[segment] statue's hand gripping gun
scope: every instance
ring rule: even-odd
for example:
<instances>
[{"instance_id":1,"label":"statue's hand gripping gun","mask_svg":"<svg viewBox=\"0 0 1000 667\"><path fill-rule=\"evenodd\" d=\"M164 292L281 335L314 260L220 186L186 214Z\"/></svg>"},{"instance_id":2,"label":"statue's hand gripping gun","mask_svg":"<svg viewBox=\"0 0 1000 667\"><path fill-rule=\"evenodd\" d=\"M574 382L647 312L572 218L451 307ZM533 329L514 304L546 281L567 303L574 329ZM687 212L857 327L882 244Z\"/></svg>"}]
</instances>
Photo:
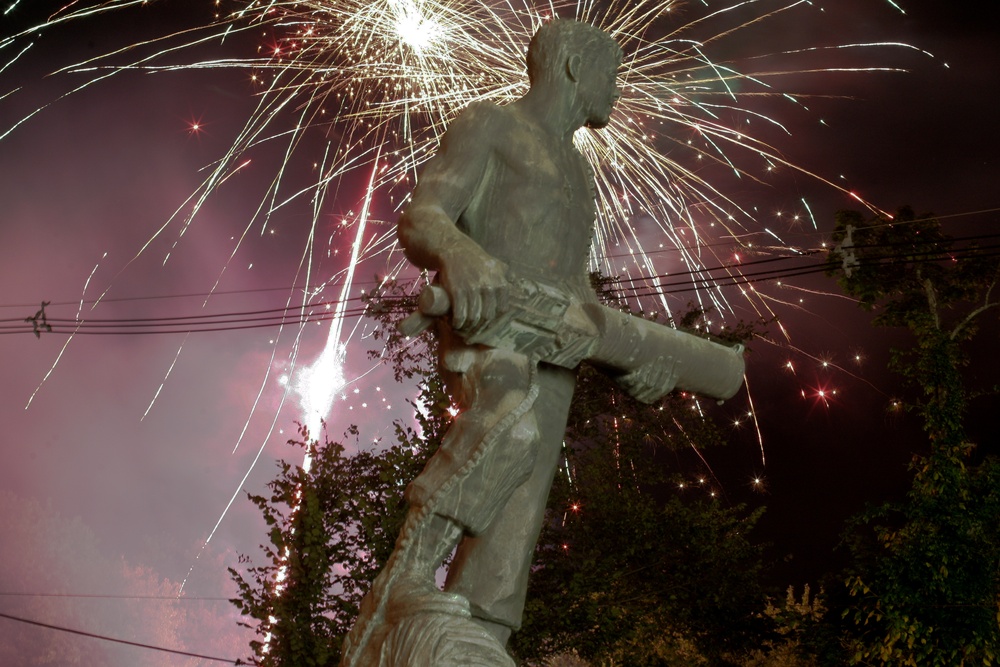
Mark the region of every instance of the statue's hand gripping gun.
<instances>
[{"instance_id":1,"label":"statue's hand gripping gun","mask_svg":"<svg viewBox=\"0 0 1000 667\"><path fill-rule=\"evenodd\" d=\"M613 375L628 375L654 364L677 363L676 388L721 400L731 398L742 386L745 369L742 344L730 347L595 303L583 303L553 287L528 280L518 280L513 283L509 309L473 332L457 331L466 343L515 351L561 367L574 368L585 360L609 370ZM430 326L435 318L449 314L451 307L450 300L443 287L431 285L424 288L418 300L418 310L400 322L397 329L406 336L414 336Z\"/></svg>"}]
</instances>

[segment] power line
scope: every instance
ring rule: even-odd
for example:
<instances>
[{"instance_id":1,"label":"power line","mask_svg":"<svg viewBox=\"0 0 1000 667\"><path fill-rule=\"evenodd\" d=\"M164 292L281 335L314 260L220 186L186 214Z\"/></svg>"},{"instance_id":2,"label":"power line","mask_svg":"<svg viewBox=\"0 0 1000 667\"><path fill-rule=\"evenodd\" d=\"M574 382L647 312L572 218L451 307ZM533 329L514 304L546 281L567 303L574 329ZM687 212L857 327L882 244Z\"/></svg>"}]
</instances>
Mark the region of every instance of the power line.
<instances>
[{"instance_id":1,"label":"power line","mask_svg":"<svg viewBox=\"0 0 1000 667\"><path fill-rule=\"evenodd\" d=\"M302 307L180 317L88 320L45 319L46 333L97 335L194 333L241 330L328 321L341 317L362 316L366 311L366 306L347 310L340 314L328 311L317 313L302 313ZM632 296L640 296L681 293L699 289L741 285L824 272L837 265L828 261L816 262L798 266L747 272L732 273L732 269L768 263L782 259L801 259L799 257L765 259L736 266L712 267L674 274L666 274L635 279L618 280L619 284L678 277L689 274L692 278L648 285L645 292L632 288ZM1000 245L953 250L929 250L880 256L874 259L882 266L911 263L928 263L968 256L990 258L1000 255ZM0 334L38 332L37 323L28 318L14 325L0 325ZM412 306L412 300L401 297L386 297L382 303L390 308L402 311L407 306ZM709 275L713 271L726 271L726 275L721 277Z\"/></svg>"},{"instance_id":2,"label":"power line","mask_svg":"<svg viewBox=\"0 0 1000 667\"><path fill-rule=\"evenodd\" d=\"M168 317L97 319L82 320L50 317L45 313L46 301L34 317L0 319L0 334L51 333L66 335L153 335L243 330L328 321L341 317L355 317L365 314L368 305L347 309L339 314L332 308L347 302L364 301L364 296L337 301L324 301L309 305L258 310ZM746 268L804 259L824 251L815 250L793 256L773 257L734 264L691 269L686 271L634 278L616 279L617 283L636 297L663 294L674 294L701 289L734 286L824 272L837 265L827 260L791 266L750 271ZM883 249L915 248L909 251L881 254L870 259L882 266L909 263L925 263L969 257L991 258L1000 254L1000 244L953 249L952 245L957 241L979 240L1000 238L1000 234L986 234L931 242L924 244L910 242L857 245L853 248ZM413 307L413 300L406 297L382 297L381 306L402 312ZM721 277L713 272L725 272Z\"/></svg>"},{"instance_id":3,"label":"power line","mask_svg":"<svg viewBox=\"0 0 1000 667\"><path fill-rule=\"evenodd\" d=\"M679 281L671 283L666 282L645 286L645 291L640 291L641 288L633 288L631 295L637 297L675 294L710 288L725 287L771 281L797 276L822 273L839 265L835 263L823 262L801 266L747 273L730 274L723 277L706 276L700 279ZM919 263L932 263L952 259L961 254L956 252L947 253L936 252L932 253L923 253L926 257L913 259L912 255L903 261L877 262L879 266ZM1000 256L1000 251L975 255L982 258L991 258Z\"/></svg>"},{"instance_id":4,"label":"power line","mask_svg":"<svg viewBox=\"0 0 1000 667\"><path fill-rule=\"evenodd\" d=\"M189 601L230 601L230 598L214 596L183 596L179 597L174 595L124 595L56 593L10 592L0 592L0 597L40 597L86 599L111 599L152 600Z\"/></svg>"},{"instance_id":5,"label":"power line","mask_svg":"<svg viewBox=\"0 0 1000 667\"><path fill-rule=\"evenodd\" d=\"M690 269L686 271L679 271L650 276L642 276L637 278L615 279L618 284L629 283L634 283L649 280L654 280L669 277L674 278L687 275L696 275L714 272L715 271L740 270L748 266L798 259L809 256L826 252L825 250L815 250L792 256L786 256L774 257L728 265Z\"/></svg>"},{"instance_id":6,"label":"power line","mask_svg":"<svg viewBox=\"0 0 1000 667\"><path fill-rule=\"evenodd\" d=\"M365 314L367 307L349 309L339 314L328 311L317 313L300 313L300 306L293 309L275 309L267 311L275 314L256 317L244 317L245 313L234 313L203 316L84 321L61 319L45 319L45 332L66 335L156 335L186 333L201 333L242 330L329 321L342 317L353 317ZM684 293L701 289L735 286L825 272L837 264L823 261L797 266L756 271L732 273L733 267L716 267L685 272L693 278L630 288L631 296L637 297ZM931 251L883 256L876 258L881 266L915 263L928 263L957 258L970 254L983 258L990 258L1000 255L1000 251L987 253L981 251L1000 249L999 245L964 251ZM37 323L28 318L15 324L0 325L0 335L39 332ZM406 307L414 305L412 300L400 297L387 297L381 302L391 309L406 313ZM686 274L665 274L641 279L656 280L675 277ZM711 276L710 271L727 271L725 276ZM635 283L640 279L625 279L618 283ZM760 265L770 260L761 260Z\"/></svg>"},{"instance_id":7,"label":"power line","mask_svg":"<svg viewBox=\"0 0 1000 667\"><path fill-rule=\"evenodd\" d=\"M126 645L164 652L173 654L238 665L247 665L247 663L238 658L234 660L157 646L116 638L59 626L0 612L0 617L15 621L49 629Z\"/></svg>"},{"instance_id":8,"label":"power line","mask_svg":"<svg viewBox=\"0 0 1000 667\"><path fill-rule=\"evenodd\" d=\"M733 239L729 241L718 241L711 243L702 243L691 245L677 245L673 247L654 250L643 252L648 255L685 250L698 250L712 247L737 245L743 248L747 248L746 244L742 243L739 239L748 236L765 236L769 234L768 230L750 232L739 236L732 235L721 237ZM871 227L894 226L899 226L934 220L940 220L978 215L989 213L1000 212L1000 208L981 209L982 210L944 215L932 215L904 221L890 220ZM797 236L817 236L824 237L831 233L825 231L816 231L798 232ZM609 259L635 257L635 252L617 254L608 254L603 257Z\"/></svg>"},{"instance_id":9,"label":"power line","mask_svg":"<svg viewBox=\"0 0 1000 667\"><path fill-rule=\"evenodd\" d=\"M278 291L287 292L295 291L312 292L316 290L305 287L290 286L290 287L252 288L233 290L217 290L210 292L186 293L143 296L121 297L109 297L101 299L80 299L69 301L50 302L55 306L71 306L90 305L100 303L111 303L153 300L164 300L188 298L207 298L218 296L272 292ZM36 304L0 304L0 308L25 308L32 307ZM359 285L377 285L380 281L353 281Z\"/></svg>"},{"instance_id":10,"label":"power line","mask_svg":"<svg viewBox=\"0 0 1000 667\"><path fill-rule=\"evenodd\" d=\"M298 290L305 292L314 291L305 286L292 286L288 287L254 288L231 290L217 290L210 292L203 292L127 297L110 297L98 300L94 299L79 299L71 301L50 302L54 306L71 306L90 305L100 302L104 303L191 298L207 298L218 296L261 293L279 291L286 292ZM745 245L738 241L737 237L731 237L733 241L722 241L683 246L679 245L673 247L647 251L643 251L644 255L649 255L686 250L699 250L712 247L738 245L746 249ZM1000 207L975 211L933 216L906 221L889 220L877 226L906 225L925 221L929 219L941 220L996 212L1000 212ZM968 237L956 237L948 241L962 241L980 238L996 238L1000 235L993 234ZM17 303L13 304L0 304L0 308L25 308L34 307L35 303ZM614 259L634 257L635 252L605 255L605 259ZM360 285L377 285L380 281L354 281ZM798 257L826 250L811 250L801 252ZM828 232L802 232L808 235L818 235L827 236ZM752 233L756 235L766 234L766 230ZM857 245L854 247L879 247L878 245L870 246Z\"/></svg>"},{"instance_id":11,"label":"power line","mask_svg":"<svg viewBox=\"0 0 1000 667\"><path fill-rule=\"evenodd\" d=\"M263 321L251 320L235 320L201 323L195 326L190 323L135 324L125 321L115 324L102 324L92 325L84 321L73 323L60 327L55 326L45 333L68 335L153 335L203 333L271 328L285 325L315 323L332 320L342 317L350 317L363 315L366 309L356 309L346 311L340 315L329 313L313 316L267 318ZM29 326L19 325L0 326L0 335L32 333L33 329Z\"/></svg>"},{"instance_id":12,"label":"power line","mask_svg":"<svg viewBox=\"0 0 1000 667\"><path fill-rule=\"evenodd\" d=\"M222 313L146 318L88 318L84 320L51 318L46 319L50 322L68 322L72 323L79 322L98 323L119 322L126 321L138 323L151 322L163 322L189 320L204 320L219 317L234 317L264 315L276 313L288 313L294 311L312 310L318 308L326 308L348 302L361 300L361 297L352 297L339 301L326 301L304 306L283 307L251 311L241 311ZM0 322L25 321L19 318L2 318ZM60 305L50 302L45 302L45 306Z\"/></svg>"},{"instance_id":13,"label":"power line","mask_svg":"<svg viewBox=\"0 0 1000 667\"><path fill-rule=\"evenodd\" d=\"M66 334L149 334L209 332L259 328L327 321L342 317L360 316L365 313L367 306L349 308L338 314L333 308L342 303L363 301L364 297L353 297L340 301L328 301L305 306L285 307L261 310L192 315L143 318L115 318L75 319L51 317L44 310L52 304L46 301L33 318L0 318L0 334L39 332ZM381 300L384 307L397 307L401 309L412 301L404 297L386 297Z\"/></svg>"},{"instance_id":14,"label":"power line","mask_svg":"<svg viewBox=\"0 0 1000 667\"><path fill-rule=\"evenodd\" d=\"M751 272L745 272L742 268L784 260L796 260L806 255L791 257L770 258L733 265L703 268L644 277L616 280L617 284L634 283L686 276L698 276L688 279L643 286L649 289L676 287L680 289L663 291L667 294L694 290L706 287L717 287L784 278L821 272L839 265L835 262L825 261L797 266ZM972 256L983 258L991 258L1000 255L1000 244L954 250L923 250L915 252L882 255L872 258L872 262L884 266L911 263L926 263ZM857 247L894 247L901 244L886 244L881 246L853 246ZM727 271L726 275L721 277L710 275L718 271ZM814 251L809 254L817 254L822 251ZM732 273L735 268L738 272Z\"/></svg>"},{"instance_id":15,"label":"power line","mask_svg":"<svg viewBox=\"0 0 1000 667\"><path fill-rule=\"evenodd\" d=\"M976 211L963 212L945 215L919 214L915 219L902 221L888 220L877 226L905 225L934 220L939 220L956 218L982 214L1000 212L1000 208L996 208L983 209Z\"/></svg>"},{"instance_id":16,"label":"power line","mask_svg":"<svg viewBox=\"0 0 1000 667\"><path fill-rule=\"evenodd\" d=\"M794 260L818 254L829 252L827 248L799 252L794 255L787 255L712 267L705 267L667 273L654 276L644 276L636 278L618 279L618 283L631 283L668 277L675 277L700 274L732 269L740 270L744 267L776 262ZM965 237L957 237L930 243L943 244L951 244L962 241L974 241L986 239L1000 239L1000 234L985 234ZM912 247L914 242L901 242L870 244L853 244L853 249L862 249ZM916 254L943 253L950 252L946 250L935 251L931 250L926 250L919 253L907 253L892 255L880 255L880 259L911 257ZM994 249L1000 246L994 245L975 247L975 251ZM968 248L951 251L959 253L973 250Z\"/></svg>"}]
</instances>

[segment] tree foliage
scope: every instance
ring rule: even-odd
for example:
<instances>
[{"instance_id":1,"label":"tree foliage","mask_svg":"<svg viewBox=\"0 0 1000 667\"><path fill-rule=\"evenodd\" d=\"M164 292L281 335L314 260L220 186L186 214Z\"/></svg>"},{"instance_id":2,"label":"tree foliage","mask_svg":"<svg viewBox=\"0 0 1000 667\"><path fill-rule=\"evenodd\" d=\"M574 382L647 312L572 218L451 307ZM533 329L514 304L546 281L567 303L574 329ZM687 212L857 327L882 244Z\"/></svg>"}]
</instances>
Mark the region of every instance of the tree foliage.
<instances>
[{"instance_id":1,"label":"tree foliage","mask_svg":"<svg viewBox=\"0 0 1000 667\"><path fill-rule=\"evenodd\" d=\"M876 314L875 324L906 328L913 336L912 348L894 353L892 365L915 391L909 406L921 418L928 440L926 453L913 456L913 483L903 503L887 503L858 517L847 540L855 558L855 569L848 583L855 604L851 613L858 627L854 663L894 665L992 665L1000 649L1000 464L989 458L977 463L972 456L976 445L967 440L964 425L971 395L961 371L968 364L967 345L974 337L984 316L997 313L1000 261L973 245L961 247L941 229L939 221L904 208L891 220L880 217L866 220L857 212L838 213L835 240L839 243L830 258L843 290Z\"/></svg>"},{"instance_id":2,"label":"tree foliage","mask_svg":"<svg viewBox=\"0 0 1000 667\"><path fill-rule=\"evenodd\" d=\"M759 584L761 551L747 539L760 511L749 513L742 507L725 507L701 487L681 491L647 442L634 423L624 425L615 446L582 447L570 454L572 476L559 476L550 504L553 514L540 539L524 626L514 637L519 656L533 658L572 648L589 661L640 666L690 663L668 661L679 656L683 638L714 664L724 664L724 657L736 655L746 648L747 640L764 629L759 617L765 598Z\"/></svg>"},{"instance_id":3,"label":"tree foliage","mask_svg":"<svg viewBox=\"0 0 1000 667\"><path fill-rule=\"evenodd\" d=\"M382 292L368 299L369 312L384 325L377 335L385 339L385 346L379 354L392 363L396 380L417 380L419 406L415 406L415 425L395 424L395 444L373 450L358 449L356 441L350 454L343 444L325 441L322 445L300 426L299 437L288 441L311 461L309 469L279 460L277 477L268 483L268 495L247 494L268 525L268 543L260 546L265 563L253 566L250 556L240 556L245 572L229 567L230 576L238 586L239 596L231 601L253 622L245 622L259 638L251 643L252 662L270 667L337 665L343 641L358 614L360 602L391 553L407 510L402 496L406 485L418 474L439 443L450 419L447 410L449 403L438 375L433 370L434 346L429 336L409 342L396 333L390 322L416 305L402 287L389 283ZM352 425L347 435L357 438L358 429Z\"/></svg>"},{"instance_id":4,"label":"tree foliage","mask_svg":"<svg viewBox=\"0 0 1000 667\"><path fill-rule=\"evenodd\" d=\"M539 542L524 628L515 635L516 649L523 659L540 659L570 645L589 658L610 659L634 666L664 664L662 656L704 651L715 659L742 646L754 630L765 601L757 583L761 552L746 539L759 513L722 506L705 488L677 497L678 468L665 456L683 448L712 446L723 442L718 430L693 408L692 397L675 397L653 407L638 404L597 371L586 367L581 373L567 435L566 472L559 474L549 504L549 521ZM336 664L343 636L355 617L361 597L389 555L404 515L403 490L436 448L451 421L450 402L435 368L436 351L430 335L416 340L402 339L391 324L416 305L409 286L388 283L368 300L369 313L382 323L376 335L386 344L378 354L391 363L397 380L417 380L416 426L396 424L396 444L380 451L348 454L341 443L318 444L304 432L290 444L308 451L313 461L309 471L282 461L266 495L249 495L269 526L268 543L261 546L265 564L230 571L241 592L235 602L260 637L252 644L255 662L271 666ZM683 323L705 330L704 312L690 312ZM750 330L738 327L725 335L744 338Z\"/></svg>"},{"instance_id":5,"label":"tree foliage","mask_svg":"<svg viewBox=\"0 0 1000 667\"><path fill-rule=\"evenodd\" d=\"M405 512L402 496L403 487L418 472L426 457L420 452L398 443L379 452L361 451L347 456L343 444L328 442L321 445L302 428L299 438L288 443L307 452L312 463L308 469L279 460L277 477L268 484L269 493L262 495L248 494L268 525L268 542L261 546L265 564L248 566L244 574L231 567L229 571L239 590L239 597L231 601L256 623L250 624L259 638L251 643L254 663L273 667L337 665L342 640L356 617L362 596L390 554ZM250 564L248 556L240 560Z\"/></svg>"},{"instance_id":6,"label":"tree foliage","mask_svg":"<svg viewBox=\"0 0 1000 667\"><path fill-rule=\"evenodd\" d=\"M725 439L714 421L705 415L695 397L678 393L650 407L633 400L605 375L585 365L579 375L565 439L565 473L557 476L549 502L550 517L539 541L523 628L514 635L514 648L522 658L535 660L570 649L589 662L634 665L689 665L700 659L718 665L745 649L749 639L765 629L761 616L765 601L758 577L762 564L760 548L751 543L748 536L761 512L723 505L704 471L681 463L682 452L724 445ZM707 335L706 313L693 307L676 322L696 335ZM724 340L745 342L753 333L752 327L741 326L721 333ZM600 282L597 290L611 304L623 308ZM684 479L701 477L706 481L682 488Z\"/></svg>"}]
</instances>

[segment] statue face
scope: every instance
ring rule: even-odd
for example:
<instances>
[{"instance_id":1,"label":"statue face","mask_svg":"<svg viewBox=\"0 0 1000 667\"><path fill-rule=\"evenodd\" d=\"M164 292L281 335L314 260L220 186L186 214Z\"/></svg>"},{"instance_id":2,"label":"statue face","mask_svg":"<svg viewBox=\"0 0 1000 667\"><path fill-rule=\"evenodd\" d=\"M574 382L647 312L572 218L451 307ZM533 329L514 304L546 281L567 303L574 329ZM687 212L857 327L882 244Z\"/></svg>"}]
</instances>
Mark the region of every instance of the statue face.
<instances>
[{"instance_id":1,"label":"statue face","mask_svg":"<svg viewBox=\"0 0 1000 667\"><path fill-rule=\"evenodd\" d=\"M609 54L602 53L588 59L582 70L577 91L578 101L582 106L587 127L598 129L604 127L609 123L615 103L620 98L620 91L617 86L617 77L619 62Z\"/></svg>"}]
</instances>

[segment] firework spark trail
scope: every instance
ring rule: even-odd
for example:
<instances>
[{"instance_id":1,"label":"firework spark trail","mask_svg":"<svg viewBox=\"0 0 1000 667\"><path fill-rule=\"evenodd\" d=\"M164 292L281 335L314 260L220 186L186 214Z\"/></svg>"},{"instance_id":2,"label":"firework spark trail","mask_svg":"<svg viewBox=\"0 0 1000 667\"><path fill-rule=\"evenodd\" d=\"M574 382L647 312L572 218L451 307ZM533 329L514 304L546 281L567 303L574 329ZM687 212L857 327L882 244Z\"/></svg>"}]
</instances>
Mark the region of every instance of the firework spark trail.
<instances>
[{"instance_id":1,"label":"firework spark trail","mask_svg":"<svg viewBox=\"0 0 1000 667\"><path fill-rule=\"evenodd\" d=\"M369 216L374 183L379 169L380 153L376 153L372 168L371 176L357 226L347 273L342 283L341 294L337 304L325 347L316 362L302 372L297 387L310 434L318 433L321 423L329 414L336 394L345 384L343 364L347 341L342 340L344 312L353 284L354 274L360 259L363 240ZM308 470L309 461L308 455L304 467Z\"/></svg>"},{"instance_id":2,"label":"firework spark trail","mask_svg":"<svg viewBox=\"0 0 1000 667\"><path fill-rule=\"evenodd\" d=\"M801 291L802 292L819 296L844 299L853 303L860 303L857 298L846 295L833 292L816 290L806 288L799 286L792 285L779 282L778 285L785 289Z\"/></svg>"},{"instance_id":3,"label":"firework spark trail","mask_svg":"<svg viewBox=\"0 0 1000 667\"><path fill-rule=\"evenodd\" d=\"M94 266L84 283L75 319L77 324L73 332L68 336L56 357L45 374L29 397L24 409L28 409L43 386L52 374L59 363L68 347L85 322L81 317L86 298L86 293L94 276L99 269L101 261L107 258L108 253L104 252L101 258Z\"/></svg>"},{"instance_id":4,"label":"firework spark trail","mask_svg":"<svg viewBox=\"0 0 1000 667\"><path fill-rule=\"evenodd\" d=\"M259 461L275 429L284 404L290 394L291 386L285 383L278 405L274 410L268 430L261 440L256 453L230 498L223 508L210 532L203 542L179 588L178 597L183 593L183 589L198 563L200 558L224 520L247 480ZM252 405L245 423L232 452L235 453L246 434L268 382L278 350L278 342L286 325L281 324L272 347L271 358L266 370L256 397ZM301 339L305 326L304 322L297 327L289 358L289 367L294 370L297 366L297 361ZM300 273L306 268L311 269L312 239L311 234L301 257L296 276L296 283ZM290 306L295 290L293 289L288 296L286 307ZM303 306L304 310L309 296L309 290L305 290Z\"/></svg>"},{"instance_id":5,"label":"firework spark trail","mask_svg":"<svg viewBox=\"0 0 1000 667\"><path fill-rule=\"evenodd\" d=\"M307 432L315 438L332 405L336 393L348 383L343 374L344 357L352 334L344 339L343 332L346 304L354 282L353 278L363 246L362 242L369 214L373 189L370 181L356 233L352 255L347 267L340 298L337 303L326 345L316 361L310 366L300 371L294 389L300 398L301 408L305 417ZM260 459L262 453L276 425L281 406L278 406L268 431L235 491L224 507L212 529L202 545L181 585L181 591L197 564L199 558L214 536L246 481ZM300 263L300 270L306 270L306 284L311 284L313 241L325 190L319 190L316 194L310 233ZM276 343L272 350L272 361L232 453L236 451L244 437L265 389L277 348ZM298 327L289 364L290 372L295 373L300 342L305 323ZM307 473L311 467L311 458L307 451L301 466ZM371 181L375 180L378 170L377 156L372 169ZM303 309L307 308L310 292L307 288L304 292ZM282 403L288 397L288 383L282 395ZM282 564L279 574L285 569Z\"/></svg>"},{"instance_id":6,"label":"firework spark trail","mask_svg":"<svg viewBox=\"0 0 1000 667\"><path fill-rule=\"evenodd\" d=\"M748 378L745 374L744 379L744 383L746 387L747 400L749 405L749 414L753 421L760 451L761 465L766 467L766 459L763 436L760 427L757 414L753 402L753 396L749 386Z\"/></svg>"},{"instance_id":7,"label":"firework spark trail","mask_svg":"<svg viewBox=\"0 0 1000 667\"><path fill-rule=\"evenodd\" d=\"M157 399L160 395L180 357L185 343L187 342L190 332L184 334L184 336L175 354L173 359L160 383L160 384L146 409L140 418L142 422L152 409Z\"/></svg>"},{"instance_id":8,"label":"firework spark trail","mask_svg":"<svg viewBox=\"0 0 1000 667\"><path fill-rule=\"evenodd\" d=\"M209 534L199 549L187 573L179 586L177 597L181 597L186 584L198 563L201 556L210 543L236 499L243 491L243 487L259 460L276 427L277 421L281 412L281 408L288 394L287 389L282 395L279 407L275 410L266 435L262 440L257 452L239 483L236 485L236 489L225 506Z\"/></svg>"},{"instance_id":9,"label":"firework spark trail","mask_svg":"<svg viewBox=\"0 0 1000 667\"><path fill-rule=\"evenodd\" d=\"M815 362L824 368L832 368L846 375L867 385L872 389L883 396L888 397L890 395L878 387L869 380L855 373L842 365L836 364L829 360L808 352L789 343L779 345L773 341L765 337L761 337L760 340L773 346L788 349L802 356ZM788 368L794 372L794 367L787 365Z\"/></svg>"},{"instance_id":10,"label":"firework spark trail","mask_svg":"<svg viewBox=\"0 0 1000 667\"><path fill-rule=\"evenodd\" d=\"M364 100L364 108L357 105L348 108L340 115L344 118L372 119L383 124L400 120L403 126L403 141L411 148L395 169L402 171L412 171L431 153L426 142L436 142L445 122L455 110L476 99L491 99L502 102L523 93L523 83L504 87L492 86L484 93L481 88L465 85L458 93L443 91L442 79L450 82L460 76L453 65L446 67L443 74L430 56L433 52L433 40L412 45L419 58L384 61L385 53L370 53L377 41L373 36L385 34L385 17L392 17L392 12L379 11L374 19L371 11L350 13L350 3L343 3L348 5L348 15L355 21L345 23L349 28L364 24L365 39L360 39L348 28L345 34L355 36L339 38L344 45L355 46L364 54L355 65L353 74L340 77L337 85L331 84L326 96L336 94L337 98ZM674 212L685 209L687 201L714 201L726 198L698 180L691 172L678 171L676 163L663 163L659 151L642 137L626 137L624 142L613 132L603 134L633 150L616 164L630 166L647 162L653 165L640 167L645 183L633 178L627 185L646 204L664 200L665 189L676 183L696 183L686 192L667 192L667 198L682 204L673 206ZM730 78L744 78L734 70L714 65L704 54L704 43L693 47L689 41L684 41L680 50L674 49L675 56L665 64L662 55L665 46L660 42L655 43L656 51L652 56L639 56L632 58L624 79L645 77L661 88L665 85L662 72L644 70L667 69L674 73L685 72L684 67L708 66L713 75L701 83ZM695 126L719 159L733 166L720 145L719 140L743 143L746 138L711 120L698 124L683 112L671 110L683 125ZM511 40L502 42L499 48L487 48L482 51L498 63L490 62L489 71L503 71L507 80L521 81L521 53L516 49L504 48L504 44L517 43ZM441 29L446 22L432 13L422 21L438 27L431 31L431 37L451 38L451 46L461 45L466 24L448 25L449 30ZM652 12L641 13L636 9L622 14L623 18L604 26L614 34L630 36L628 20L647 20ZM601 195L607 212L615 211L619 215L609 215L611 225L627 220L620 207L613 204L606 181L602 181ZM414 118L429 105L436 105L434 113L424 120L430 124L424 138L415 134ZM683 102L694 106L697 112L708 112L709 120L716 115L711 106L726 109L731 107L694 102L685 94ZM412 21L417 5L413 3L391 3L388 9L405 7L405 21ZM656 107L652 117L663 116L663 94L655 90L647 97L655 100ZM756 150L780 165L796 167L763 146ZM590 149L583 147L595 163L601 161L600 149L610 152L616 148L599 145ZM670 3L639 3L644 8L669 8ZM370 66L372 60L379 63L379 74L372 75ZM775 14L801 4L797 1L767 15ZM401 19L389 20L391 30L398 30ZM424 3L420 9L441 9L436 3ZM719 210L718 220L728 220L732 217ZM406 38L405 34L398 41L401 54ZM735 99L735 95L726 83L726 95ZM619 123L618 134L631 129ZM715 17L733 8L726 8L710 15ZM315 60L307 60L307 69L315 67ZM537 20L520 24L533 28ZM634 89L641 92L641 83L631 84ZM644 191L653 190L654 196L642 196ZM628 101L623 102L623 113L627 113ZM318 38L324 33L317 29L313 34ZM644 140L647 147L635 150ZM585 7L581 18L589 18ZM460 55L449 60L462 62ZM750 0L739 5L752 4L758 0ZM651 110L638 106L641 113ZM454 56L456 49L452 47L448 52ZM686 60L693 60L695 64L685 65ZM526 35L521 34L521 44L526 40ZM624 87L627 94L630 86L627 82ZM428 63L436 68L427 71ZM749 23L755 23L765 17L760 17ZM760 82L760 75L751 79ZM401 93L414 92L412 97ZM454 15L442 14L446 19ZM748 219L746 211L739 211Z\"/></svg>"}]
</instances>

